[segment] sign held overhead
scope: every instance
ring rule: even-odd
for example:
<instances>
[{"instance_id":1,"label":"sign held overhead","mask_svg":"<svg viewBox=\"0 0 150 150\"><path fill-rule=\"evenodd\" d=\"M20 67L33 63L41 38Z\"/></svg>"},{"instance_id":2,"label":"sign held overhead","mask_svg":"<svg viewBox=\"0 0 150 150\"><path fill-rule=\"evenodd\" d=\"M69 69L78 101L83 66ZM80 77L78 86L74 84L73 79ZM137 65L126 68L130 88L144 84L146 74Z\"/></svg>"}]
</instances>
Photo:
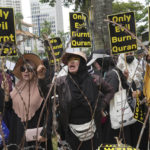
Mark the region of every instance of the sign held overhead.
<instances>
[{"instance_id":1,"label":"sign held overhead","mask_svg":"<svg viewBox=\"0 0 150 150\"><path fill-rule=\"evenodd\" d=\"M136 35L135 21L134 16L134 12L130 12L126 13L112 15L109 15L108 18L109 20L114 22L115 23L122 25L124 28L122 28L119 26L115 24L111 23L109 23L109 30L111 45L112 54L116 54L125 53L138 50L137 49L137 43L136 39L131 36L133 35L131 35L125 31L124 27L125 28L130 31L132 34Z\"/></svg>"},{"instance_id":2,"label":"sign held overhead","mask_svg":"<svg viewBox=\"0 0 150 150\"><path fill-rule=\"evenodd\" d=\"M1 42L0 49L1 53L0 53L1 55L0 56L15 56L17 55L16 51L17 50L13 48L16 43L15 25L14 16L14 12L13 8L4 8L0 7L0 32L1 30L0 35L0 44Z\"/></svg>"},{"instance_id":3,"label":"sign held overhead","mask_svg":"<svg viewBox=\"0 0 150 150\"><path fill-rule=\"evenodd\" d=\"M88 25L88 20L87 16L83 13L79 12L81 13L70 13L70 27L72 40L71 42L71 46L72 48L87 47L91 47L92 43L91 45L90 33L88 32L87 23Z\"/></svg>"},{"instance_id":4,"label":"sign held overhead","mask_svg":"<svg viewBox=\"0 0 150 150\"><path fill-rule=\"evenodd\" d=\"M46 44L47 47L48 45L48 52L47 50L50 60L50 64L54 64L54 59L52 55L52 50L53 48L54 52L54 55L56 59L56 63L59 63L60 62L63 51L63 47L61 39L58 37L54 38L49 39L50 44L52 45L52 49L51 50L51 48L48 43L48 42L47 40L45 44Z\"/></svg>"}]
</instances>

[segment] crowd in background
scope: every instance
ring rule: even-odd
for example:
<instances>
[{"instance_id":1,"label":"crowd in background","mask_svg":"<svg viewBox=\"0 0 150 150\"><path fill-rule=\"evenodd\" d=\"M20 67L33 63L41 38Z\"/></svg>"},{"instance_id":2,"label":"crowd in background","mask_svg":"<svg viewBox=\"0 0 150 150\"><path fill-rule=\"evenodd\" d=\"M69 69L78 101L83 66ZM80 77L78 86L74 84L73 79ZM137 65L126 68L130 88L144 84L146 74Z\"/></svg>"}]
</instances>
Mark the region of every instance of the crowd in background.
<instances>
[{"instance_id":1,"label":"crowd in background","mask_svg":"<svg viewBox=\"0 0 150 150\"><path fill-rule=\"evenodd\" d=\"M124 127L114 128L112 118L110 113L113 106L114 98L120 91L120 87L125 90L126 97L132 113L134 112L137 96L140 100L142 109L146 114L150 101L150 53L145 55L143 51L131 52L115 56L111 56L109 50L99 50L93 52L91 56L87 59L86 55L82 52L77 52L65 53L62 57L62 62L64 66L57 76L54 72L54 66L50 66L48 59L41 60L36 54L24 54L18 60L14 68L13 72L8 71L4 74L2 69L0 75L0 82L1 86L0 91L1 97L0 108L2 119L9 130L9 136L6 144L10 150L16 150L25 147L29 147L34 150L36 146L43 149L52 150L52 134L58 133L58 149L61 150L65 148L75 150L96 150L102 143L111 144L117 143L116 137L122 138L122 143L135 147L137 143L141 130L143 124L136 120L131 123L125 125ZM140 145L140 150L147 150L149 134L149 125L147 121ZM56 109L54 112L54 102L56 105ZM51 129L53 124L55 124L55 128ZM53 122L55 117L57 123ZM16 83L15 82L16 77L18 79Z\"/></svg>"}]
</instances>

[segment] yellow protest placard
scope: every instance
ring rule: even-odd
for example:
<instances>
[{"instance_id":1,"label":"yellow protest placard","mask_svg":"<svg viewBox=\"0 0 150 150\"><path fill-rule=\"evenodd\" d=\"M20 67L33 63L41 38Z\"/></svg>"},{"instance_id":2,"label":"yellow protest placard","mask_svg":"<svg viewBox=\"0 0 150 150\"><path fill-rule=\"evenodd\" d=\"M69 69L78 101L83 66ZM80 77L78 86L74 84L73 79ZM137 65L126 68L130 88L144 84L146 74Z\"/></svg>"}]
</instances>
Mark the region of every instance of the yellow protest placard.
<instances>
[{"instance_id":1,"label":"yellow protest placard","mask_svg":"<svg viewBox=\"0 0 150 150\"><path fill-rule=\"evenodd\" d=\"M52 55L52 49L53 49L55 58L56 58L56 63L60 62L63 51L63 47L61 39L58 37L53 38L49 39L50 44L51 42L52 48L51 50L51 48L48 44L47 42L46 44L48 47L48 53L50 60L50 64L54 64L54 59Z\"/></svg>"},{"instance_id":2,"label":"yellow protest placard","mask_svg":"<svg viewBox=\"0 0 150 150\"><path fill-rule=\"evenodd\" d=\"M132 147L128 145L123 144L120 146L119 146L116 144L101 144L101 146L99 146L97 150L137 150L137 149ZM139 149L138 148L138 150L139 150Z\"/></svg>"},{"instance_id":3,"label":"yellow protest placard","mask_svg":"<svg viewBox=\"0 0 150 150\"><path fill-rule=\"evenodd\" d=\"M14 16L14 12L13 8L4 8L0 7L0 32L1 30L0 35L0 54L1 54L0 56L7 56L5 55L12 56L16 56L17 54L16 49L13 48L14 45L16 45L16 41L15 26Z\"/></svg>"},{"instance_id":4,"label":"yellow protest placard","mask_svg":"<svg viewBox=\"0 0 150 150\"><path fill-rule=\"evenodd\" d=\"M136 39L132 37L133 36L126 32L124 28L125 28L131 32L132 34L136 35L135 21L134 16L134 12L129 12L127 13L123 13L119 14L111 15L108 16L108 20L109 20L115 23L120 24L123 28L115 24L111 23L109 23L109 30L111 45L112 54L117 54L129 52L138 50L137 49L137 43Z\"/></svg>"},{"instance_id":5,"label":"yellow protest placard","mask_svg":"<svg viewBox=\"0 0 150 150\"><path fill-rule=\"evenodd\" d=\"M86 15L86 14L79 12L81 13L70 13L70 28L72 40L71 42L71 46L72 48L87 47L91 47L92 43L91 44L90 33L89 34L87 26L88 22L88 19Z\"/></svg>"}]
</instances>

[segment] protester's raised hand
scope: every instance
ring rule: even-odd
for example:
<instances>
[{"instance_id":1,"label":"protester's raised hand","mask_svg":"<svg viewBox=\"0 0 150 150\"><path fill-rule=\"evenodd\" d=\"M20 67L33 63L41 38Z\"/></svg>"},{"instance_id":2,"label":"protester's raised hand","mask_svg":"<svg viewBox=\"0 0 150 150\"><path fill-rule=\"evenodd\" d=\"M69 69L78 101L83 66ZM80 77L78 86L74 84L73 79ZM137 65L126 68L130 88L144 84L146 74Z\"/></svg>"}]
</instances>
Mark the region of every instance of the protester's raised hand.
<instances>
[{"instance_id":1,"label":"protester's raised hand","mask_svg":"<svg viewBox=\"0 0 150 150\"><path fill-rule=\"evenodd\" d=\"M7 80L4 81L4 79L1 84L1 88L7 91L8 91L9 94L9 84Z\"/></svg>"},{"instance_id":2,"label":"protester's raised hand","mask_svg":"<svg viewBox=\"0 0 150 150\"><path fill-rule=\"evenodd\" d=\"M40 64L37 68L37 75L39 79L41 79L45 78L46 69L44 65L41 64L41 66Z\"/></svg>"},{"instance_id":3,"label":"protester's raised hand","mask_svg":"<svg viewBox=\"0 0 150 150\"><path fill-rule=\"evenodd\" d=\"M141 95L141 92L138 90L132 92L132 97L135 98L136 98L136 97Z\"/></svg>"},{"instance_id":4,"label":"protester's raised hand","mask_svg":"<svg viewBox=\"0 0 150 150\"><path fill-rule=\"evenodd\" d=\"M47 138L40 136L38 138L39 143L40 142L46 142L47 140Z\"/></svg>"},{"instance_id":5,"label":"protester's raised hand","mask_svg":"<svg viewBox=\"0 0 150 150\"><path fill-rule=\"evenodd\" d=\"M132 97L135 98L137 97L137 92L135 91L132 92Z\"/></svg>"},{"instance_id":6,"label":"protester's raised hand","mask_svg":"<svg viewBox=\"0 0 150 150\"><path fill-rule=\"evenodd\" d=\"M129 71L127 69L123 71L125 72L123 73L127 80L129 76Z\"/></svg>"},{"instance_id":7,"label":"protester's raised hand","mask_svg":"<svg viewBox=\"0 0 150 150\"><path fill-rule=\"evenodd\" d=\"M4 91L5 95L5 101L8 101L9 99L9 85L8 80L4 80L6 81L2 81L1 86L1 87Z\"/></svg>"}]
</instances>

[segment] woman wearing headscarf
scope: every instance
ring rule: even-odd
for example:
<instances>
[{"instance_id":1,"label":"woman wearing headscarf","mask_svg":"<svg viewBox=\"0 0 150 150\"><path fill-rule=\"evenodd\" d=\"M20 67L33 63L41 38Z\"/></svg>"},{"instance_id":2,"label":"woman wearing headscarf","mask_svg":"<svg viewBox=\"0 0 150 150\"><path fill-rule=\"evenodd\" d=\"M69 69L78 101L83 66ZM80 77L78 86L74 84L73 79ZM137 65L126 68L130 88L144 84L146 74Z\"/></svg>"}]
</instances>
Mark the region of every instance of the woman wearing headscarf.
<instances>
[{"instance_id":1,"label":"woman wearing headscarf","mask_svg":"<svg viewBox=\"0 0 150 150\"><path fill-rule=\"evenodd\" d=\"M130 53L122 54L120 55L118 61L117 66L124 74L124 71L128 70L129 75L128 76L127 82L130 88L130 91L132 91L132 95L131 97L129 92L128 102L133 109L132 109L134 112L135 104L137 96L140 97L142 91L142 87L143 88L141 83L143 82L143 75L142 77L143 70L141 65L138 61L134 55L134 52L128 52ZM137 122L133 123L135 124L130 125L130 133L132 138L131 139L131 145L135 148L141 131L142 125L143 124L137 121ZM148 141L148 123L145 129L139 148L141 149L139 150L143 150L147 149ZM146 109L145 104L141 105L141 106L146 113Z\"/></svg>"},{"instance_id":2,"label":"woman wearing headscarf","mask_svg":"<svg viewBox=\"0 0 150 150\"><path fill-rule=\"evenodd\" d=\"M118 59L117 67L123 72L126 70L128 70L129 74L128 81L129 84L132 83L132 79L135 83L137 88L141 88L141 81L143 80L142 73L143 70L141 65L135 57L133 52L131 52L124 54L120 54L119 58Z\"/></svg>"},{"instance_id":3,"label":"woman wearing headscarf","mask_svg":"<svg viewBox=\"0 0 150 150\"><path fill-rule=\"evenodd\" d=\"M100 128L101 111L108 105L110 100L113 95L112 87L111 87L103 80L98 76L94 75L91 77L87 70L86 63L86 55L82 52L74 52L72 53L65 53L62 58L63 63L68 66L68 74L64 76L57 78L56 84L56 88L59 98L59 112L60 110L59 117L59 131L61 138L61 140L65 140L70 146L72 150L78 150L76 149L84 150L97 149L99 145L100 147L102 135L98 135Z\"/></svg>"},{"instance_id":4,"label":"woman wearing headscarf","mask_svg":"<svg viewBox=\"0 0 150 150\"><path fill-rule=\"evenodd\" d=\"M119 90L119 84L121 84L122 88L128 92L129 86L127 82L127 81L129 74L126 70L123 72L116 66L117 62L115 56L111 56L113 57L110 57L109 62L108 60L109 66L107 67L111 68L107 73L106 78L105 76L105 81L111 85L112 86L115 93L116 94ZM129 145L132 145L131 139L132 141L132 139L130 131L131 130L129 126L130 125L123 127L123 130L117 129L113 129L112 126L111 119L110 115L112 114L108 113L107 119L104 125L103 136L104 136L103 143L111 144L114 143L114 144L117 143L117 139L116 141L115 137L119 137L120 139L118 140L122 139L122 143L125 143ZM110 112L110 111L112 105L109 106L108 112ZM132 92L130 90L130 96L132 96ZM114 101L113 97L111 101ZM134 85L132 86L135 86L135 82ZM120 81L119 79L120 77ZM119 136L120 134L120 138ZM121 100L121 97L120 98Z\"/></svg>"},{"instance_id":5,"label":"woman wearing headscarf","mask_svg":"<svg viewBox=\"0 0 150 150\"><path fill-rule=\"evenodd\" d=\"M40 114L41 111L44 103L44 99L41 95L43 94L39 92L38 78L40 75L41 71L46 71L45 67L42 65L42 61L40 59L37 55L33 54L24 54L23 56L19 58L14 68L13 73L19 80L15 87L10 94L10 99L9 101L5 103L6 107L6 111L11 109L12 111L10 120L11 124L10 128L9 143L8 149L13 150L21 149L25 147L27 147L31 149L35 149L36 145L36 140L37 142L38 147L39 147L47 149L52 149L51 140L51 127L47 125L47 117L50 115L46 113L49 112L45 109L43 114L39 125L38 134L37 133L37 126ZM43 70L40 70L37 72L38 67L42 66L41 65L43 66Z\"/></svg>"}]
</instances>

